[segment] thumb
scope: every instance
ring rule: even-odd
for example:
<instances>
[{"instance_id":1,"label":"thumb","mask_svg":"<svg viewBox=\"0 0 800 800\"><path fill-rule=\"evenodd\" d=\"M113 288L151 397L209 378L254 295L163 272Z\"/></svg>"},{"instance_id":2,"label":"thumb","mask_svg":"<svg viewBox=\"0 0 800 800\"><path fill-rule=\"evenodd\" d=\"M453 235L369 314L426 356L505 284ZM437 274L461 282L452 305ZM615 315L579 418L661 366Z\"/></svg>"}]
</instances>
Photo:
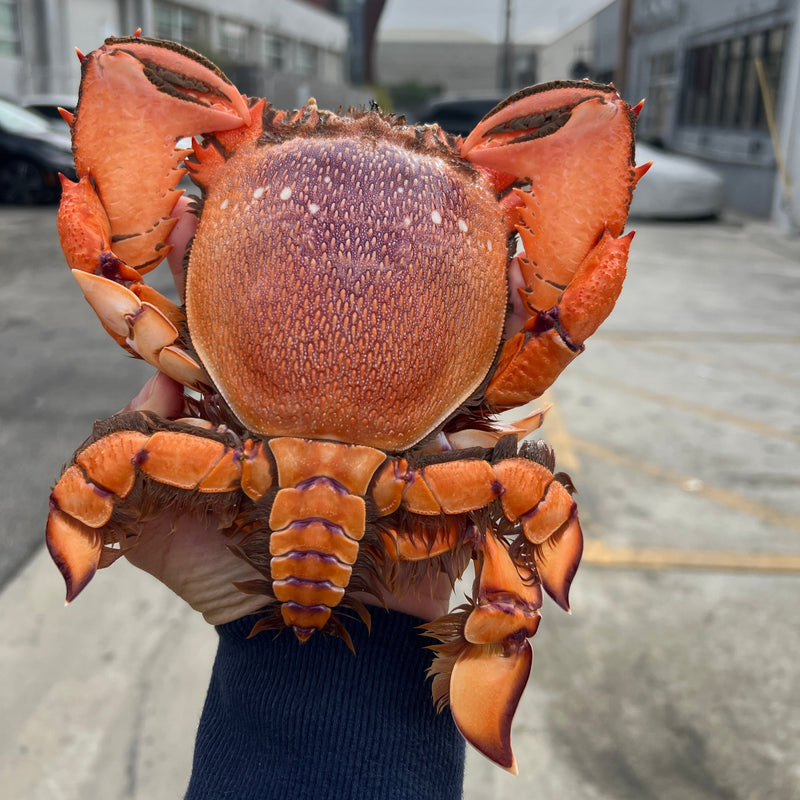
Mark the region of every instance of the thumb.
<instances>
[{"instance_id":1,"label":"thumb","mask_svg":"<svg viewBox=\"0 0 800 800\"><path fill-rule=\"evenodd\" d=\"M166 418L175 418L181 416L184 412L184 403L183 386L161 372L158 372L146 382L138 394L124 407L121 411L149 411Z\"/></svg>"}]
</instances>

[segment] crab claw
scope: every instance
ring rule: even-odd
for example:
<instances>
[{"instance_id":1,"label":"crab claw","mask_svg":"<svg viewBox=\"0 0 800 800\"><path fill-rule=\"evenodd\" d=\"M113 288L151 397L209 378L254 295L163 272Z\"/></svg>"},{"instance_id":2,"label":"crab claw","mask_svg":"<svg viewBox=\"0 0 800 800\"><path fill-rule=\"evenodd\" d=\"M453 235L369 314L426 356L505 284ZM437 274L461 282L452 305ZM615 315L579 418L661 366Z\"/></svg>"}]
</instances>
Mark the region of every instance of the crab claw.
<instances>
[{"instance_id":1,"label":"crab claw","mask_svg":"<svg viewBox=\"0 0 800 800\"><path fill-rule=\"evenodd\" d=\"M181 192L173 189L186 171L178 166L184 154L175 148L178 138L231 129L250 123L248 105L233 85L210 61L179 45L135 36L110 39L83 58L80 100L71 126L76 167L79 176L91 175L109 221L116 256L142 273L156 266L168 252L166 240L176 220L169 216Z\"/></svg>"},{"instance_id":2,"label":"crab claw","mask_svg":"<svg viewBox=\"0 0 800 800\"><path fill-rule=\"evenodd\" d=\"M521 302L531 318L505 344L484 397L495 410L510 408L540 396L570 361L583 350L583 343L611 312L623 285L630 237L621 237L634 187L642 173L634 168L634 133L637 114L610 85L565 81L525 89L500 104L480 122L460 147L462 156L486 172L498 190L516 184L507 217L510 233L517 229L525 251L517 259L524 287L519 290Z\"/></svg>"}]
</instances>

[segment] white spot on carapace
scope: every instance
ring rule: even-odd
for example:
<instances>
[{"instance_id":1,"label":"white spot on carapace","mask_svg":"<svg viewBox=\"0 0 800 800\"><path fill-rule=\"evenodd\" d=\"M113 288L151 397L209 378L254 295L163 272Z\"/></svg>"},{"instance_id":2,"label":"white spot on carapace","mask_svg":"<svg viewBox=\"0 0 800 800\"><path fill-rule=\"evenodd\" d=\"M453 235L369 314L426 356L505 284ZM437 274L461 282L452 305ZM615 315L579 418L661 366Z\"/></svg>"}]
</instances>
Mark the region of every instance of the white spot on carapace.
<instances>
[{"instance_id":1,"label":"white spot on carapace","mask_svg":"<svg viewBox=\"0 0 800 800\"><path fill-rule=\"evenodd\" d=\"M487 243L487 248L490 252L493 250L493 246L491 240L488 240Z\"/></svg>"},{"instance_id":2,"label":"white spot on carapace","mask_svg":"<svg viewBox=\"0 0 800 800\"><path fill-rule=\"evenodd\" d=\"M291 196L292 192L291 188L287 186L283 188L279 194L279 198L284 201L288 200Z\"/></svg>"},{"instance_id":3,"label":"white spot on carapace","mask_svg":"<svg viewBox=\"0 0 800 800\"><path fill-rule=\"evenodd\" d=\"M457 226L459 230L466 233L468 229L468 225L464 219L459 218L457 221Z\"/></svg>"},{"instance_id":4,"label":"white spot on carapace","mask_svg":"<svg viewBox=\"0 0 800 800\"><path fill-rule=\"evenodd\" d=\"M331 183L331 179L330 176L326 175L323 179L324 183L329 184Z\"/></svg>"},{"instance_id":5,"label":"white spot on carapace","mask_svg":"<svg viewBox=\"0 0 800 800\"><path fill-rule=\"evenodd\" d=\"M440 214L438 210L434 210L431 214L431 218L434 224L441 224L442 220L441 214Z\"/></svg>"},{"instance_id":6,"label":"white spot on carapace","mask_svg":"<svg viewBox=\"0 0 800 800\"><path fill-rule=\"evenodd\" d=\"M224 210L225 209L228 207L229 201L227 198L222 201L220 208Z\"/></svg>"},{"instance_id":7,"label":"white spot on carapace","mask_svg":"<svg viewBox=\"0 0 800 800\"><path fill-rule=\"evenodd\" d=\"M308 210L312 215L317 213L319 210L319 205L318 205L314 203L310 203L308 206Z\"/></svg>"},{"instance_id":8,"label":"white spot on carapace","mask_svg":"<svg viewBox=\"0 0 800 800\"><path fill-rule=\"evenodd\" d=\"M412 221L410 216L405 216L403 221L405 226L410 226Z\"/></svg>"},{"instance_id":9,"label":"white spot on carapace","mask_svg":"<svg viewBox=\"0 0 800 800\"><path fill-rule=\"evenodd\" d=\"M254 190L253 195L253 199L258 199L263 195L265 190L264 187L259 187Z\"/></svg>"}]
</instances>

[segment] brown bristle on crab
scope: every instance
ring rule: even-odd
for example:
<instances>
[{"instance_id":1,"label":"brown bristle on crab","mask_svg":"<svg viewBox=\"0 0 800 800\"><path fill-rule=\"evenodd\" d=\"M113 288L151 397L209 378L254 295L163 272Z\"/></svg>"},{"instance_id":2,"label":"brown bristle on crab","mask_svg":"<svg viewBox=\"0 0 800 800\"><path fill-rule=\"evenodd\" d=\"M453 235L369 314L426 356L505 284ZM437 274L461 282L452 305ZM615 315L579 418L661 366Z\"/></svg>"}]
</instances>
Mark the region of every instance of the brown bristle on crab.
<instances>
[{"instance_id":1,"label":"brown bristle on crab","mask_svg":"<svg viewBox=\"0 0 800 800\"><path fill-rule=\"evenodd\" d=\"M512 716L528 677L544 591L566 610L583 543L571 486L546 447L519 445L543 420L544 407L511 424L498 422L494 412L519 406L544 393L610 312L622 287L631 235L622 235L632 191L646 168L633 166L635 113L609 85L565 81L521 90L490 112L465 139L449 136L436 125L415 127L375 110L338 114L309 105L290 113L244 97L211 63L181 46L137 36L111 39L83 58L80 100L70 123L79 181L64 183L58 222L62 248L84 295L118 345L189 388L179 420L132 411L106 419L77 451L52 491L46 541L74 599L99 569L138 547L142 522L170 509L214 515L232 549L262 577L219 586L254 598L255 631L290 629L301 642L320 632L349 640L339 615L354 613L369 621L362 595L403 590L430 573L456 579L471 558L477 576L469 602L427 627L435 651L433 691L469 741L500 766L517 771L510 741ZM186 167L202 190L194 239L187 257L185 309L146 285L140 277L166 257ZM175 149L179 138L197 136L191 151Z\"/></svg>"}]
</instances>

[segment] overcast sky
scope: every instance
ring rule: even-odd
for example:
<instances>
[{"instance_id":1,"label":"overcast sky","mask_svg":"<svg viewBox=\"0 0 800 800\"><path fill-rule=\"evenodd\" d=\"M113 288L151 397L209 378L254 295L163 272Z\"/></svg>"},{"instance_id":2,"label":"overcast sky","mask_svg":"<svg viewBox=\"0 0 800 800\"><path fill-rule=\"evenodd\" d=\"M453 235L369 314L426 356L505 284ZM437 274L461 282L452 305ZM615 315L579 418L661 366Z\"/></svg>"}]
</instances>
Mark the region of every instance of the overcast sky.
<instances>
[{"instance_id":1,"label":"overcast sky","mask_svg":"<svg viewBox=\"0 0 800 800\"><path fill-rule=\"evenodd\" d=\"M422 28L467 30L499 42L503 35L504 0L387 0L381 19L381 29ZM566 29L583 20L592 13L608 4L611 0L512 0L512 38L543 30L555 32Z\"/></svg>"}]
</instances>

